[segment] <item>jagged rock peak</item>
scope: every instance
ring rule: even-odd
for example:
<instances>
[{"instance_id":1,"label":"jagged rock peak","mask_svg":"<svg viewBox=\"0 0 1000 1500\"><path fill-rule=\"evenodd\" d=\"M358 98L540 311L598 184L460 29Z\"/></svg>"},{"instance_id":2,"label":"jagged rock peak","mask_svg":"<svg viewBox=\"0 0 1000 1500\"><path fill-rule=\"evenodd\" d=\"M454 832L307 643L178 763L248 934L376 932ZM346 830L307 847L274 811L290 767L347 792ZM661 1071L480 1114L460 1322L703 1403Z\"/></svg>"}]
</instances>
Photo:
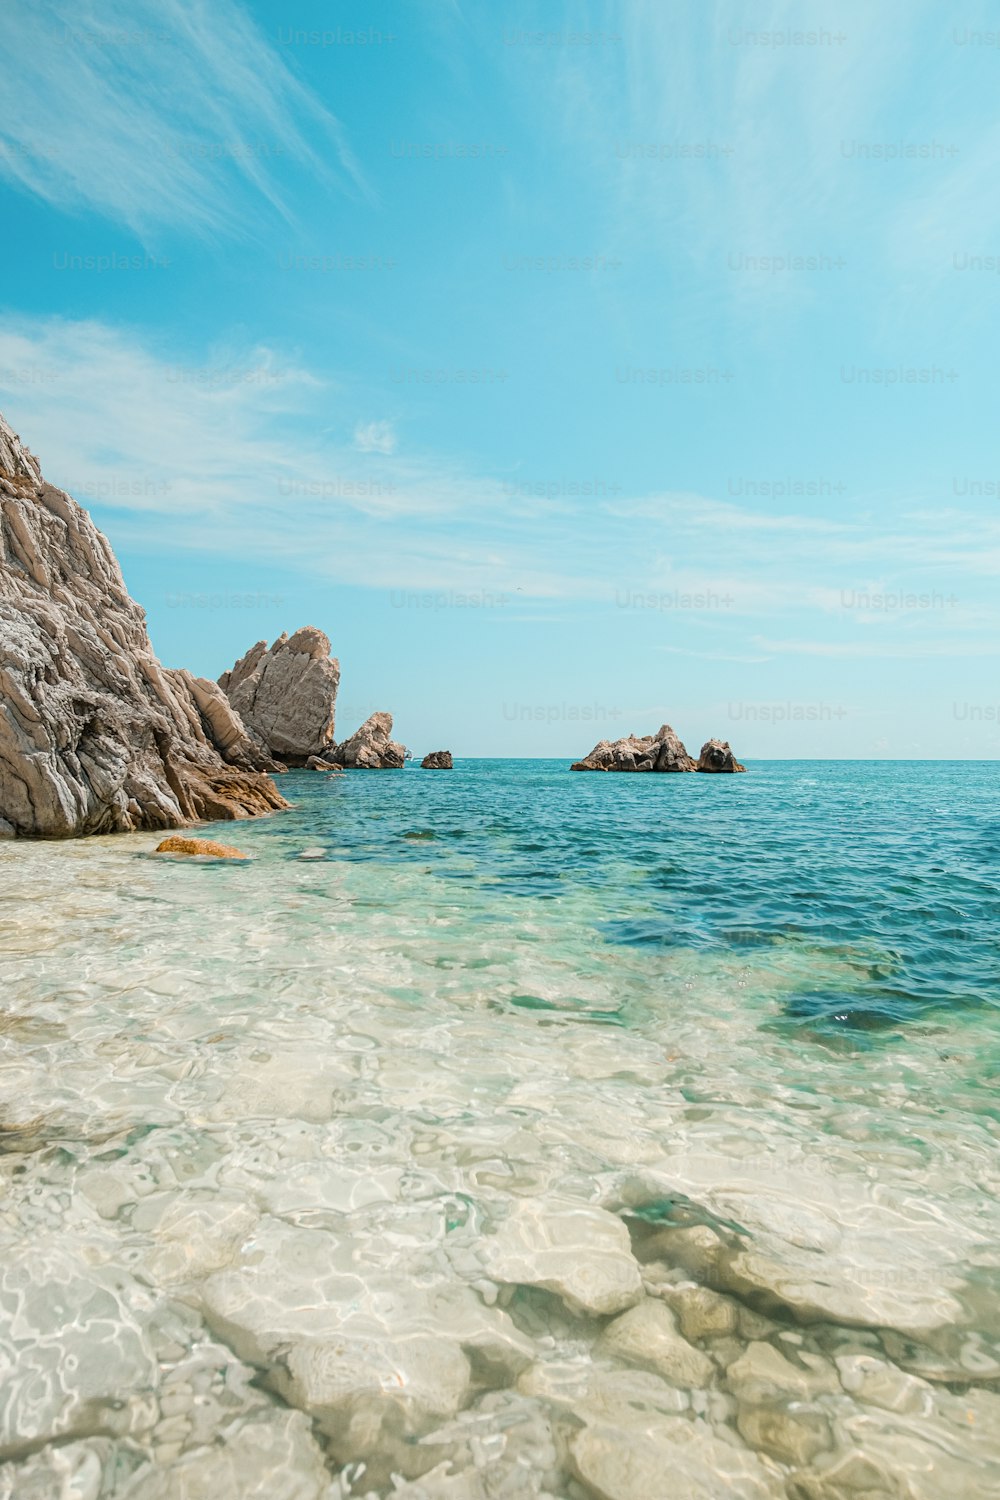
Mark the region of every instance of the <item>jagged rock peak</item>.
<instances>
[{"instance_id":1,"label":"jagged rock peak","mask_svg":"<svg viewBox=\"0 0 1000 1500\"><path fill-rule=\"evenodd\" d=\"M327 636L314 626L303 626L290 637L284 632L269 649L265 640L257 642L231 669L220 677L219 685L251 732L275 755L291 765L305 765L310 758L327 756L334 748L336 698L340 679L339 661L331 656L331 645Z\"/></svg>"}]
</instances>

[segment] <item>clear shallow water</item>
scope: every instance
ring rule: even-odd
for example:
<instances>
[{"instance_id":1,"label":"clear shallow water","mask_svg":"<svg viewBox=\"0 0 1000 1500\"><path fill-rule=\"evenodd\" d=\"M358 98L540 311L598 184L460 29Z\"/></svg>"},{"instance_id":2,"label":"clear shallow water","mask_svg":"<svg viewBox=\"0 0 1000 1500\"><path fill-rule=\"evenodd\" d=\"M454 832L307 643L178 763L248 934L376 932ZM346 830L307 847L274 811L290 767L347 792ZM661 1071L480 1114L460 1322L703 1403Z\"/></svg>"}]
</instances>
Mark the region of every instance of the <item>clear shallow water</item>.
<instances>
[{"instance_id":1,"label":"clear shallow water","mask_svg":"<svg viewBox=\"0 0 1000 1500\"><path fill-rule=\"evenodd\" d=\"M284 777L293 812L211 831L254 856L249 864L186 864L149 858L156 835L0 847L0 1451L0 1495L458 1497L1000 1495L1000 1167L997 1150L1000 793L996 767L966 764L770 763L736 778L571 775L563 762L475 762L444 772Z\"/></svg>"}]
</instances>

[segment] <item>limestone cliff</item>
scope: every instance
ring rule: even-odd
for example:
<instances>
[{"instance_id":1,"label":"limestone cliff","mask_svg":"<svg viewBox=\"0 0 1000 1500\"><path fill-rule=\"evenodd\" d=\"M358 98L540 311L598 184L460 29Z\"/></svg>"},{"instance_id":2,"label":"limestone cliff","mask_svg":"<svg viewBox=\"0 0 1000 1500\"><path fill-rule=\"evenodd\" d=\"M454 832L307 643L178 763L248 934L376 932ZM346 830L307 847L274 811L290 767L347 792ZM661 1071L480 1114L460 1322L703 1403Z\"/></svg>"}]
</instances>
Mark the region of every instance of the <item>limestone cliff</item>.
<instances>
[{"instance_id":1,"label":"limestone cliff","mask_svg":"<svg viewBox=\"0 0 1000 1500\"><path fill-rule=\"evenodd\" d=\"M216 683L161 666L149 642L143 610L130 598L111 547L87 514L68 494L44 482L38 463L0 415L0 835L66 836L182 826L199 820L249 817L286 805L265 769L281 769L251 736Z\"/></svg>"}]
</instances>

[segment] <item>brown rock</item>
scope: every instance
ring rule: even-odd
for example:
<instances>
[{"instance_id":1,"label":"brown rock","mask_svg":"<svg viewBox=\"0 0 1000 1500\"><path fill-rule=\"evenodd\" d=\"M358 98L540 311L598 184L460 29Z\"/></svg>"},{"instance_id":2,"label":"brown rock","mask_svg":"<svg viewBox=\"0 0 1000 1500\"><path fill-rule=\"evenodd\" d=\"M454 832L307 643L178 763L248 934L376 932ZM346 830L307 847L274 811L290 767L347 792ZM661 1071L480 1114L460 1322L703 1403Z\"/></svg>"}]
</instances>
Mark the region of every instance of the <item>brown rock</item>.
<instances>
[{"instance_id":1,"label":"brown rock","mask_svg":"<svg viewBox=\"0 0 1000 1500\"><path fill-rule=\"evenodd\" d=\"M164 840L157 846L155 853L193 857L197 856L224 859L246 860L251 857L239 849L208 839L173 836Z\"/></svg>"},{"instance_id":2,"label":"brown rock","mask_svg":"<svg viewBox=\"0 0 1000 1500\"><path fill-rule=\"evenodd\" d=\"M573 771L645 772L687 772L696 770L696 763L689 755L680 739L669 725L663 725L654 735L639 737L632 735L613 742L601 740L586 757L572 766Z\"/></svg>"},{"instance_id":3,"label":"brown rock","mask_svg":"<svg viewBox=\"0 0 1000 1500\"><path fill-rule=\"evenodd\" d=\"M376 712L370 716L354 735L337 747L330 757L339 765L351 768L371 769L401 768L405 763L407 753L404 746L391 740L392 716L386 712Z\"/></svg>"},{"instance_id":4,"label":"brown rock","mask_svg":"<svg viewBox=\"0 0 1000 1500\"><path fill-rule=\"evenodd\" d=\"M335 772L340 773L340 768L334 762L315 756L310 756L305 763L305 769L326 772Z\"/></svg>"},{"instance_id":5,"label":"brown rock","mask_svg":"<svg viewBox=\"0 0 1000 1500\"><path fill-rule=\"evenodd\" d=\"M700 772L721 773L738 773L746 771L746 767L738 762L728 742L712 739L703 745L696 769Z\"/></svg>"},{"instance_id":6,"label":"brown rock","mask_svg":"<svg viewBox=\"0 0 1000 1500\"><path fill-rule=\"evenodd\" d=\"M322 757L334 750L335 704L340 678L339 662L331 656L330 639L317 628L309 626L298 629L292 637L282 634L270 648L261 640L218 681L242 721L269 751L290 765L303 766L313 757Z\"/></svg>"},{"instance_id":7,"label":"brown rock","mask_svg":"<svg viewBox=\"0 0 1000 1500\"><path fill-rule=\"evenodd\" d=\"M453 769L453 758L451 752L444 750L432 752L425 756L421 762L421 767L427 769Z\"/></svg>"},{"instance_id":8,"label":"brown rock","mask_svg":"<svg viewBox=\"0 0 1000 1500\"><path fill-rule=\"evenodd\" d=\"M130 598L110 546L84 510L66 494L43 481L38 463L0 416L0 823L22 836L62 837L148 828L165 829L199 821L252 816L287 805L264 770L280 769L248 732L216 684L162 667L152 651L142 609Z\"/></svg>"}]
</instances>

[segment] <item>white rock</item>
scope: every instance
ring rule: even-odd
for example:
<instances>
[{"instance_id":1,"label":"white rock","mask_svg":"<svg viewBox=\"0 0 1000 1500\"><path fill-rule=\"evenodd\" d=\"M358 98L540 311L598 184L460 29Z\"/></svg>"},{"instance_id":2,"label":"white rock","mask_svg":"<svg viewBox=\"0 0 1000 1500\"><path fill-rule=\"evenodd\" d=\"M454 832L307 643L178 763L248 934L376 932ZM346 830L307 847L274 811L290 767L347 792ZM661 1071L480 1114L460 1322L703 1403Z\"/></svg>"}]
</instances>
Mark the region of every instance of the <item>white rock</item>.
<instances>
[{"instance_id":1,"label":"white rock","mask_svg":"<svg viewBox=\"0 0 1000 1500\"><path fill-rule=\"evenodd\" d=\"M154 1244L144 1259L153 1283L159 1285L187 1281L198 1281L230 1264L260 1216L250 1205L230 1195L217 1193L199 1197L185 1194L157 1195L142 1202L133 1214L133 1227L152 1236Z\"/></svg>"},{"instance_id":2,"label":"white rock","mask_svg":"<svg viewBox=\"0 0 1000 1500\"><path fill-rule=\"evenodd\" d=\"M144 1298L130 1278L94 1268L58 1245L44 1240L5 1250L0 1267L0 1460L20 1452L24 1446L70 1436L112 1435L153 1426L158 1415L151 1397L159 1382L158 1364L135 1308Z\"/></svg>"},{"instance_id":3,"label":"white rock","mask_svg":"<svg viewBox=\"0 0 1000 1500\"><path fill-rule=\"evenodd\" d=\"M211 1443L154 1470L143 1472L126 1492L137 1500L322 1500L329 1494L330 1474L307 1418L300 1413L275 1408L229 1424Z\"/></svg>"},{"instance_id":4,"label":"white rock","mask_svg":"<svg viewBox=\"0 0 1000 1500\"><path fill-rule=\"evenodd\" d=\"M707 1424L674 1417L645 1430L624 1434L620 1428L588 1426L570 1441L572 1471L601 1500L697 1500L770 1500L782 1493L780 1474L772 1474L748 1451L716 1439Z\"/></svg>"},{"instance_id":5,"label":"white rock","mask_svg":"<svg viewBox=\"0 0 1000 1500\"><path fill-rule=\"evenodd\" d=\"M520 1203L482 1247L483 1266L488 1277L501 1282L540 1287L558 1294L572 1311L598 1315L618 1313L640 1301L642 1293L640 1270L632 1254L627 1229L617 1216L591 1205L548 1200Z\"/></svg>"},{"instance_id":6,"label":"white rock","mask_svg":"<svg viewBox=\"0 0 1000 1500\"><path fill-rule=\"evenodd\" d=\"M329 1436L340 1460L386 1454L385 1433L401 1439L425 1432L434 1421L456 1414L468 1398L472 1373L507 1384L530 1361L531 1348L503 1311L483 1307L473 1291L459 1283L414 1276L403 1262L393 1271L364 1266L347 1236L299 1228L266 1217L242 1250L237 1267L209 1277L200 1294L206 1322L243 1359L262 1368L285 1400L311 1415Z\"/></svg>"}]
</instances>

